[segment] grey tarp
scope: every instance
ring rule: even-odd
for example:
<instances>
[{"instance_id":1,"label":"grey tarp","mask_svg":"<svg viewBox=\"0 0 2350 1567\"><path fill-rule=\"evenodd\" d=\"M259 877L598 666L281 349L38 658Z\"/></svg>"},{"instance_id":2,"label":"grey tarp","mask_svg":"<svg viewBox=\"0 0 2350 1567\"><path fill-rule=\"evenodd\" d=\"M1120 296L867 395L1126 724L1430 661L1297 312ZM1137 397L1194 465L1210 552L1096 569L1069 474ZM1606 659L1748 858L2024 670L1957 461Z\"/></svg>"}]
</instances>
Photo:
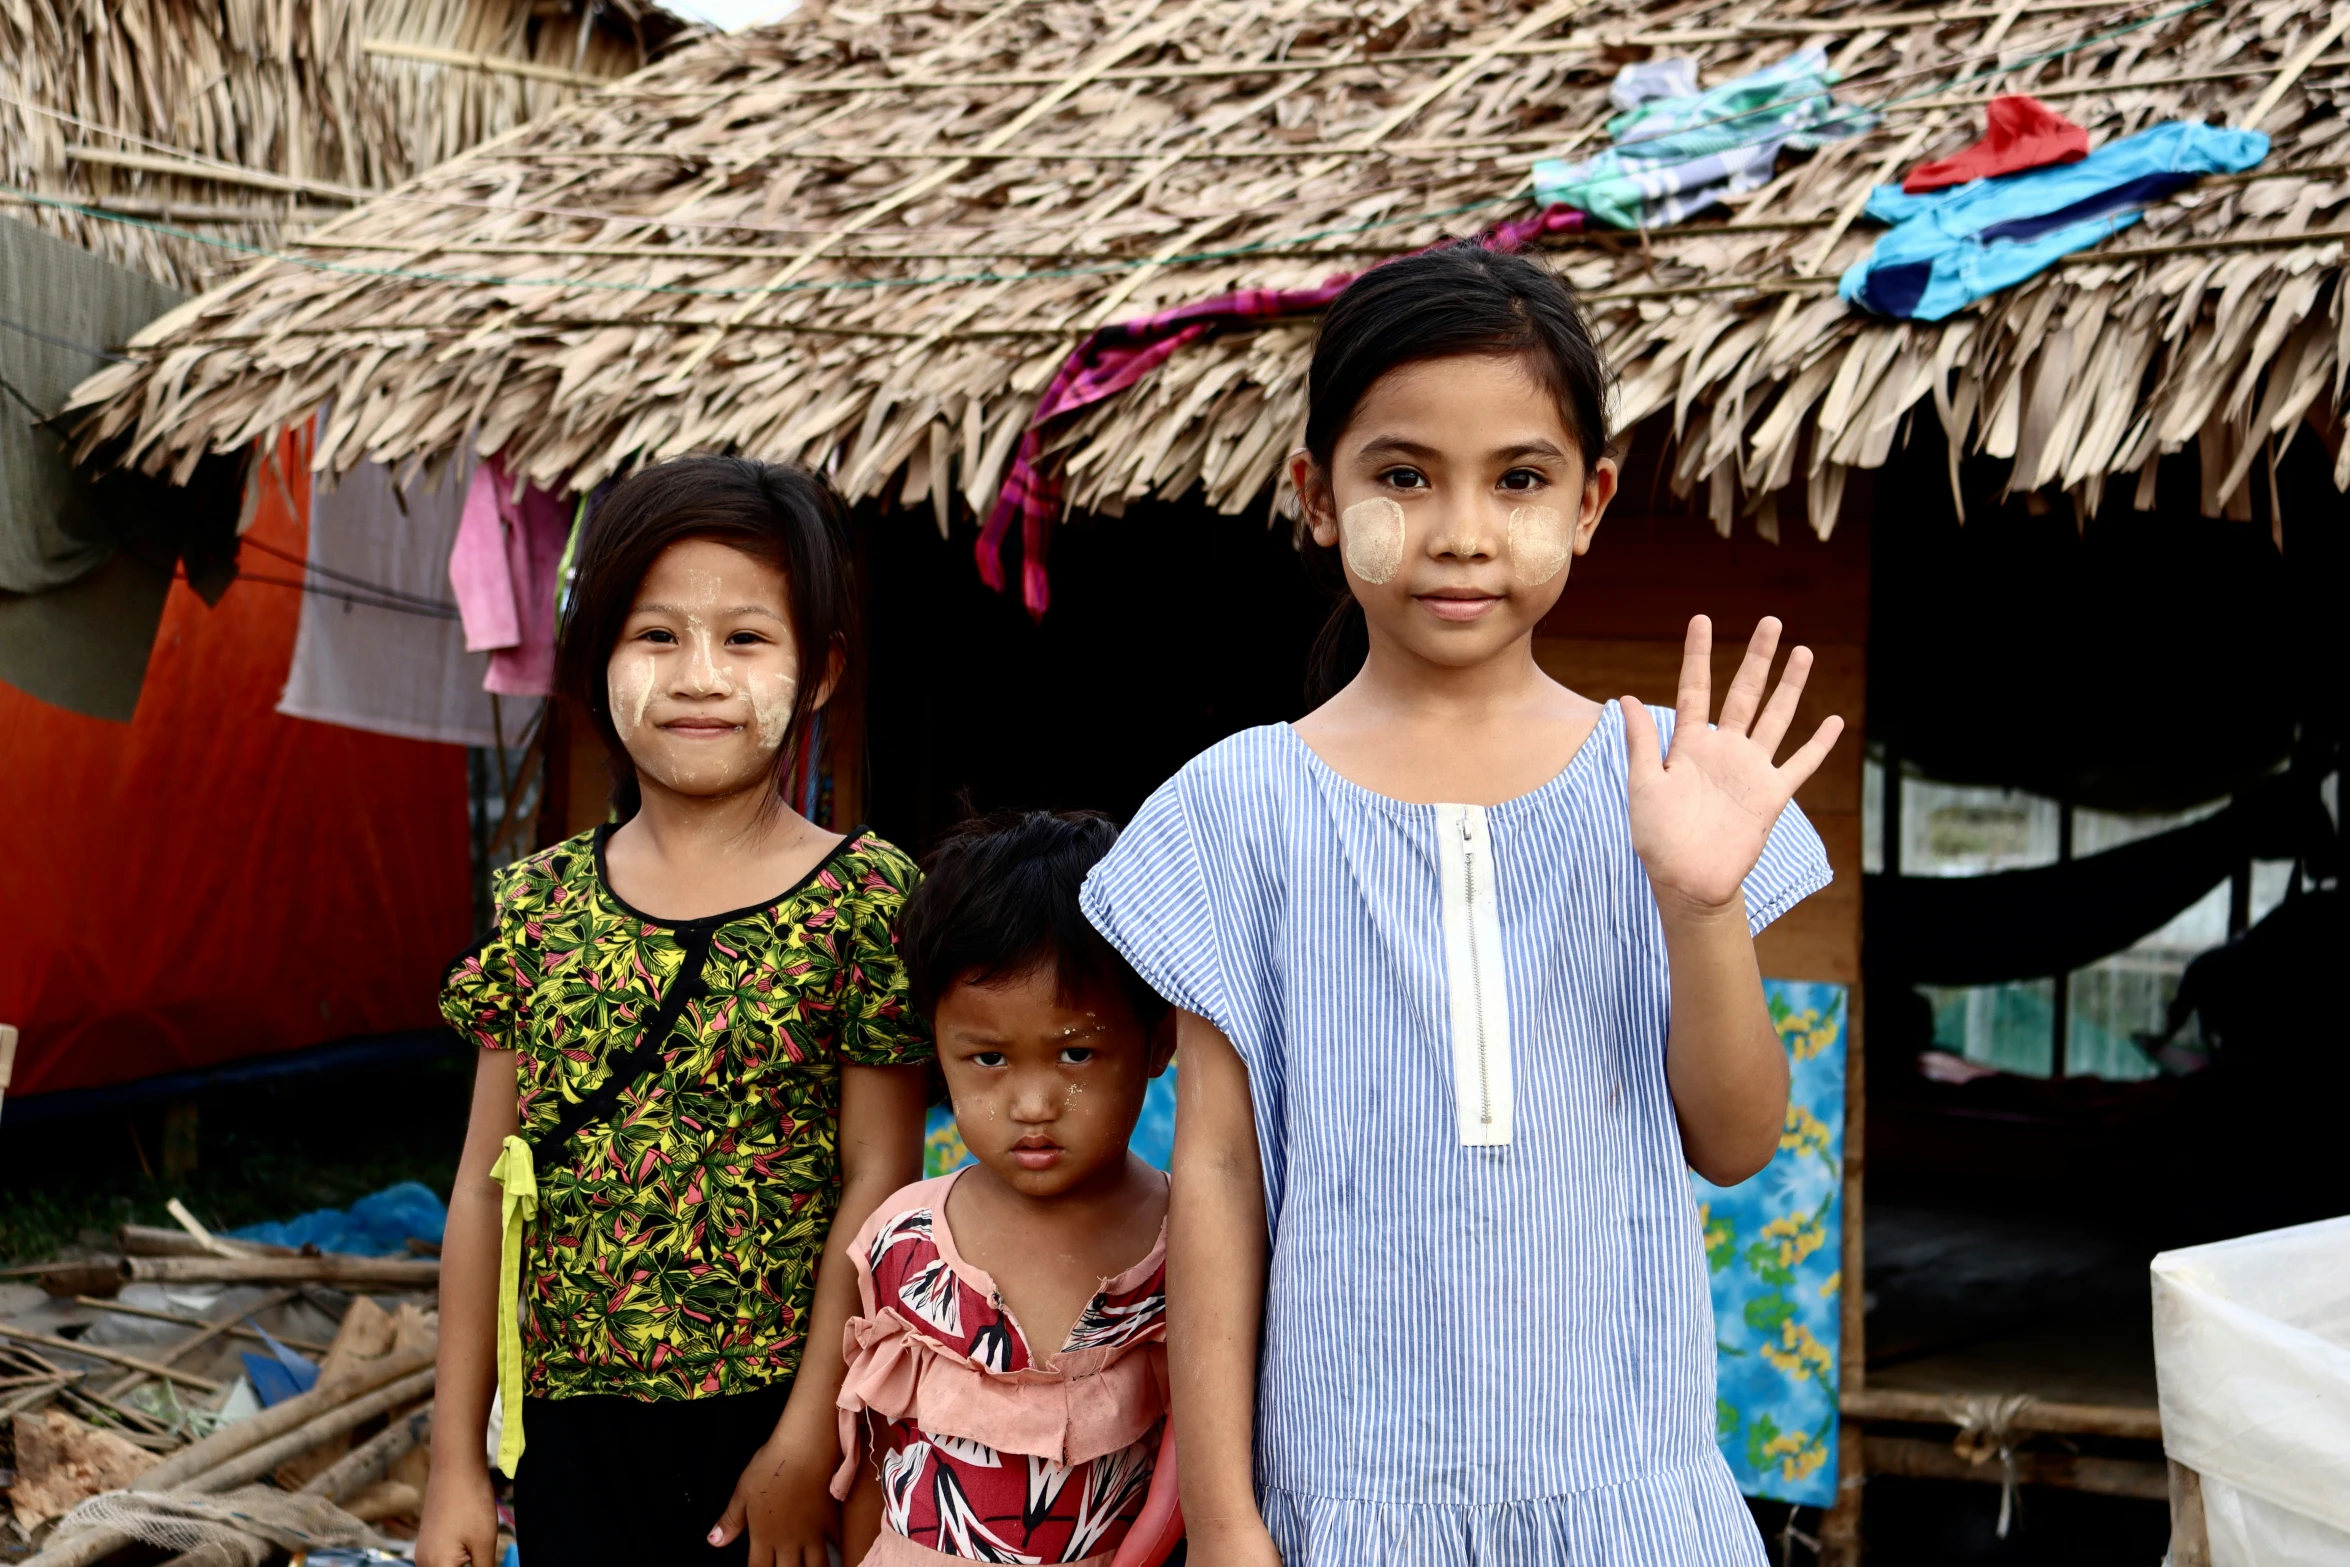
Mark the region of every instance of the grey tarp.
<instances>
[{"instance_id":1,"label":"grey tarp","mask_svg":"<svg viewBox=\"0 0 2350 1567\"><path fill-rule=\"evenodd\" d=\"M99 565L112 549L90 488L72 472L59 437L36 421L56 415L75 386L97 370L139 329L186 298L178 290L12 219L0 217L0 379L6 417L0 420L0 591L34 593L70 584Z\"/></svg>"},{"instance_id":2,"label":"grey tarp","mask_svg":"<svg viewBox=\"0 0 2350 1567\"><path fill-rule=\"evenodd\" d=\"M132 714L170 579L170 554L146 560L115 548L119 523L93 484L70 468L60 437L40 422L62 408L69 393L139 329L185 297L171 287L9 218L0 217L0 679L48 702L99 717L126 721Z\"/></svg>"}]
</instances>

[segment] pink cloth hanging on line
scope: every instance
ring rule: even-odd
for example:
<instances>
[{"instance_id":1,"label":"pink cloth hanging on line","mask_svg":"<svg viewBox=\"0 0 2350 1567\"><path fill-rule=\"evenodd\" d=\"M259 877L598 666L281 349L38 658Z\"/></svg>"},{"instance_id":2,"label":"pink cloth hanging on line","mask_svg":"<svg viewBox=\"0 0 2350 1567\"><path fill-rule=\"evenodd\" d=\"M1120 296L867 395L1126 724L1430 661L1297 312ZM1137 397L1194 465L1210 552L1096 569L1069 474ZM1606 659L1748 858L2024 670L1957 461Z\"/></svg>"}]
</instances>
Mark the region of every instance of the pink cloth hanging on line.
<instances>
[{"instance_id":1,"label":"pink cloth hanging on line","mask_svg":"<svg viewBox=\"0 0 2350 1567\"><path fill-rule=\"evenodd\" d=\"M1063 476L1058 466L1042 461L1048 426L1132 386L1183 347L1222 328L1281 316L1313 313L1327 306L1358 274L1336 272L1315 288L1294 290L1254 289L1214 297L1096 330L1068 357L1039 401L975 549L981 580L997 591L1005 586L1003 551L1013 521L1022 523L1022 599L1032 617L1041 619L1050 602L1045 559L1050 526L1062 508ZM1556 204L1532 216L1499 225L1480 236L1484 247L1509 254L1540 235L1581 230L1584 213Z\"/></svg>"},{"instance_id":2,"label":"pink cloth hanging on line","mask_svg":"<svg viewBox=\"0 0 2350 1567\"><path fill-rule=\"evenodd\" d=\"M465 632L467 650L491 653L483 688L499 694L538 696L552 695L555 663L557 571L569 533L570 511L562 499L529 484L517 501L511 477L495 457L475 467L447 569Z\"/></svg>"}]
</instances>

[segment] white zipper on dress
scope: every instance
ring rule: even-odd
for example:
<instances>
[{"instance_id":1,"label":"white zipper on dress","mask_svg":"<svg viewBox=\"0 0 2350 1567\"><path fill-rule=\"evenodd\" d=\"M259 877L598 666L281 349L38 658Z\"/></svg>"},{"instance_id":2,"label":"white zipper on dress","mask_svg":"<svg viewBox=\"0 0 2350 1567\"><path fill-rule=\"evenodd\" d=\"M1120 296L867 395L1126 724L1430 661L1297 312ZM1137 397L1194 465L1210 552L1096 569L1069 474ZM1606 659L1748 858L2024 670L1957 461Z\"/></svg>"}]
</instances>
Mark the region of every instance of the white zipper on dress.
<instances>
[{"instance_id":1,"label":"white zipper on dress","mask_svg":"<svg viewBox=\"0 0 2350 1567\"><path fill-rule=\"evenodd\" d=\"M1506 1145L1512 1141L1510 1039L1498 906L1498 885L1484 810L1478 806L1442 805L1436 807L1442 889L1443 924L1457 1117L1462 1144L1469 1146Z\"/></svg>"}]
</instances>

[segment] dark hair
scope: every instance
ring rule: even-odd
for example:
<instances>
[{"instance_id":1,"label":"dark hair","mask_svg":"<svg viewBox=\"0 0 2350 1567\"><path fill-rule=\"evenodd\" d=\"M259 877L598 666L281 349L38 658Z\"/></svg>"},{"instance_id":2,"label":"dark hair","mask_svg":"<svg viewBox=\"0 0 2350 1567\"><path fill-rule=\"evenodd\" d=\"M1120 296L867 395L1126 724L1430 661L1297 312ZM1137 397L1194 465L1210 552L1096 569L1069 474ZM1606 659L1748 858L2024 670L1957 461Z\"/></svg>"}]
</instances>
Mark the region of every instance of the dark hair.
<instances>
[{"instance_id":1,"label":"dark hair","mask_svg":"<svg viewBox=\"0 0 2350 1567\"><path fill-rule=\"evenodd\" d=\"M1109 851L1118 833L1114 822L1097 812L1003 811L968 819L949 832L925 862L924 878L907 900L901 913L897 937L915 1010L929 1020L945 990L960 982L984 984L1021 976L1050 961L1064 996L1084 984L1111 980L1123 991L1146 1035L1165 1017L1170 1005L1148 986L1093 927L1080 908L1079 893L1087 871Z\"/></svg>"},{"instance_id":2,"label":"dark hair","mask_svg":"<svg viewBox=\"0 0 2350 1567\"><path fill-rule=\"evenodd\" d=\"M1611 376L1569 285L1544 265L1464 239L1382 264L1359 277L1334 300L1323 317L1310 368L1304 444L1318 466L1329 467L1337 440L1374 383L1400 365L1459 355L1518 355L1556 400L1588 468L1607 451L1606 399ZM1308 706L1327 701L1359 668L1368 646L1363 612L1346 588L1336 549L1319 546L1301 529L1299 541L1313 575L1338 598L1309 656Z\"/></svg>"},{"instance_id":3,"label":"dark hair","mask_svg":"<svg viewBox=\"0 0 2350 1567\"><path fill-rule=\"evenodd\" d=\"M645 576L661 552L685 539L709 539L729 545L784 572L799 676L790 722L775 763L775 786L780 797L806 738L836 657L846 671L858 644L853 550L842 505L824 479L801 468L727 455L678 458L641 469L616 486L586 522L562 620L558 654L558 688L584 709L607 749L614 783L612 804L622 821L634 815L642 800L634 769L610 712L607 666Z\"/></svg>"}]
</instances>

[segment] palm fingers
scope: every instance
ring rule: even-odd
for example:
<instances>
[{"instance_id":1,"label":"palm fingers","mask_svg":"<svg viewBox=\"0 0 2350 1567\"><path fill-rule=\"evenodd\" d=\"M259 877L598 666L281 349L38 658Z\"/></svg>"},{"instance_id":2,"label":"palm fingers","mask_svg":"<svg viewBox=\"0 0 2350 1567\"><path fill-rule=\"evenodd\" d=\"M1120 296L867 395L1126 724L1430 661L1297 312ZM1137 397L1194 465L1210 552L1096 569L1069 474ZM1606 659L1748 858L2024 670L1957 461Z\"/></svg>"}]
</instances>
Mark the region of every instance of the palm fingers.
<instances>
[{"instance_id":1,"label":"palm fingers","mask_svg":"<svg viewBox=\"0 0 2350 1567\"><path fill-rule=\"evenodd\" d=\"M1777 648L1781 624L1776 618L1766 616L1757 623L1742 661L1727 690L1717 726L1723 730L1743 734L1752 728L1768 682L1770 667Z\"/></svg>"},{"instance_id":2,"label":"palm fingers","mask_svg":"<svg viewBox=\"0 0 2350 1567\"><path fill-rule=\"evenodd\" d=\"M1702 727L1709 721L1711 702L1711 623L1708 617L1699 614L1690 620L1687 630L1676 698L1676 728Z\"/></svg>"},{"instance_id":3,"label":"palm fingers","mask_svg":"<svg viewBox=\"0 0 2350 1567\"><path fill-rule=\"evenodd\" d=\"M1793 720L1813 662L1810 648L1799 645L1790 652L1778 683L1751 728L1751 737L1769 757L1775 755Z\"/></svg>"},{"instance_id":4,"label":"palm fingers","mask_svg":"<svg viewBox=\"0 0 2350 1567\"><path fill-rule=\"evenodd\" d=\"M1831 715L1821 722L1810 739L1792 755L1777 770L1790 796L1808 780L1823 762L1842 733L1844 723L1840 716Z\"/></svg>"}]
</instances>

